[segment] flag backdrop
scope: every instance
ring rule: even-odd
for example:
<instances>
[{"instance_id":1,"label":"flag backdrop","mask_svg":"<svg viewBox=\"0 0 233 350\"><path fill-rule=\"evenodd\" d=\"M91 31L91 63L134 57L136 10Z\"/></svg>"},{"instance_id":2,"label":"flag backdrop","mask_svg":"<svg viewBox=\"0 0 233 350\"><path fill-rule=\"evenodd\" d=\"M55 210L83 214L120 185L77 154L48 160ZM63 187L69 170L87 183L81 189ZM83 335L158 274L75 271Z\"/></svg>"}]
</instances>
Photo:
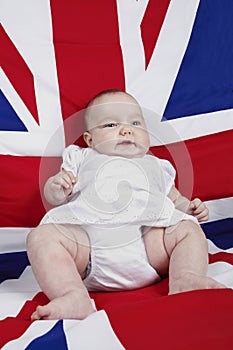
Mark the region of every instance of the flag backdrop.
<instances>
[{"instance_id":1,"label":"flag backdrop","mask_svg":"<svg viewBox=\"0 0 233 350\"><path fill-rule=\"evenodd\" d=\"M233 349L233 295L233 179L232 143L233 131L233 28L232 24L233 4L231 0L117 0L82 1L76 0L0 0L0 88L0 178L0 318L0 347L7 349L134 349L208 349ZM125 90L134 95L141 105L150 131L152 153L172 162L177 171L177 186L188 198L201 197L210 209L210 221L202 225L208 239L210 261L208 274L226 284L230 289L197 291L167 296L168 286L167 279L156 285L135 291L116 293L91 293L98 312L83 321L67 320L30 322L30 316L36 305L46 303L47 299L40 291L29 266L25 249L25 239L29 230L37 225L48 207L43 198L42 191L45 179L59 169L62 149L70 143L82 143L81 135L83 130L81 112L89 100L101 90L114 88Z\"/></svg>"}]
</instances>

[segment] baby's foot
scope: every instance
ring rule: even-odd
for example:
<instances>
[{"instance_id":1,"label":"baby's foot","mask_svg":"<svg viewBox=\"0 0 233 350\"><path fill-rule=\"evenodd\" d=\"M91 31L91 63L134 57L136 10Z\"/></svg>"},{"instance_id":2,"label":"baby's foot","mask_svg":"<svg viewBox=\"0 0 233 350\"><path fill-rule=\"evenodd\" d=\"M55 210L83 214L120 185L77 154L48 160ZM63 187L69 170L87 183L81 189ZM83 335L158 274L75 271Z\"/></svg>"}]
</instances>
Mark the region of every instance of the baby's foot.
<instances>
[{"instance_id":1,"label":"baby's foot","mask_svg":"<svg viewBox=\"0 0 233 350\"><path fill-rule=\"evenodd\" d=\"M35 311L31 316L31 320L37 320L41 319L45 320L60 319L84 319L89 315L94 312L93 306L89 297L86 293L78 291L72 291L60 297L56 298L52 300L47 304L43 306L38 306Z\"/></svg>"},{"instance_id":2,"label":"baby's foot","mask_svg":"<svg viewBox=\"0 0 233 350\"><path fill-rule=\"evenodd\" d=\"M176 279L170 279L169 288L169 295L178 293L192 290L209 289L216 289L227 288L226 286L209 277L197 275L193 273L186 273L182 278Z\"/></svg>"}]
</instances>

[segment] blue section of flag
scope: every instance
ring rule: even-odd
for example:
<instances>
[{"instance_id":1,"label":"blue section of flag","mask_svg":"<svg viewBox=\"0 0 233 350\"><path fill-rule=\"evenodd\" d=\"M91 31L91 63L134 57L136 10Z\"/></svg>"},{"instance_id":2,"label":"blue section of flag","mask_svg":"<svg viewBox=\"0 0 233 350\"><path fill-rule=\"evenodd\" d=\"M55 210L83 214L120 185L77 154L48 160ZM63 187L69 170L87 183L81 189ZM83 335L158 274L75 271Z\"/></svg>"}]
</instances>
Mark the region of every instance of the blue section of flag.
<instances>
[{"instance_id":1,"label":"blue section of flag","mask_svg":"<svg viewBox=\"0 0 233 350\"><path fill-rule=\"evenodd\" d=\"M27 255L28 254L24 251L22 252L6 253L0 254L0 283L7 279L14 279L19 278L19 277L27 266L29 265L29 261Z\"/></svg>"},{"instance_id":2,"label":"blue section of flag","mask_svg":"<svg viewBox=\"0 0 233 350\"><path fill-rule=\"evenodd\" d=\"M10 104L1 90L0 91L0 131L17 131L21 132L24 131L28 131L27 129Z\"/></svg>"},{"instance_id":3,"label":"blue section of flag","mask_svg":"<svg viewBox=\"0 0 233 350\"><path fill-rule=\"evenodd\" d=\"M66 337L64 333L63 325L63 321L58 321L55 325L50 331L43 335L35 339L27 346L25 350L42 350L40 349L47 350L55 349L58 350L68 350L66 339Z\"/></svg>"},{"instance_id":4,"label":"blue section of flag","mask_svg":"<svg viewBox=\"0 0 233 350\"><path fill-rule=\"evenodd\" d=\"M233 0L210 0L212 1L201 0L196 17L189 43L179 71L170 97L165 110L163 119L173 119L181 117L229 109L233 108L233 51L232 47L233 39L233 27L232 23L233 7Z\"/></svg>"},{"instance_id":5,"label":"blue section of flag","mask_svg":"<svg viewBox=\"0 0 233 350\"><path fill-rule=\"evenodd\" d=\"M205 233L207 238L209 239L218 247L225 250L231 248L233 248L233 218L227 218L229 219L224 219L207 223L201 225Z\"/></svg>"}]
</instances>

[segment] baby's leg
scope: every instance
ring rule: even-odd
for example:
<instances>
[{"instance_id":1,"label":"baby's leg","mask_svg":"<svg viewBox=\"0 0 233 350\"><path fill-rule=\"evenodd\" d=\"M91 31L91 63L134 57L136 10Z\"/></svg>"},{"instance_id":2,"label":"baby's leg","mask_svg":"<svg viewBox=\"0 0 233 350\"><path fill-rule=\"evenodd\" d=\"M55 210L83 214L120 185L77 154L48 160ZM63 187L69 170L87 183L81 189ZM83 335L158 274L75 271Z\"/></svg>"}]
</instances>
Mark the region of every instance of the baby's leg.
<instances>
[{"instance_id":1,"label":"baby's leg","mask_svg":"<svg viewBox=\"0 0 233 350\"><path fill-rule=\"evenodd\" d=\"M147 253L148 259L153 268L157 271L160 276L168 275L170 257L169 256L166 250L164 242L164 238L165 230L162 226L162 228L153 227L151 228L146 226L143 232L143 236L145 247Z\"/></svg>"},{"instance_id":2,"label":"baby's leg","mask_svg":"<svg viewBox=\"0 0 233 350\"><path fill-rule=\"evenodd\" d=\"M90 254L89 241L86 233L77 225L64 225L46 224L38 227L29 233L27 243L28 256L35 276L42 290L48 297L51 301L46 306L38 306L37 310L32 314L32 319L83 319L94 311L87 291L82 281L82 277L84 277Z\"/></svg>"},{"instance_id":3,"label":"baby's leg","mask_svg":"<svg viewBox=\"0 0 233 350\"><path fill-rule=\"evenodd\" d=\"M164 240L166 249L170 257L169 276L169 288L170 294L178 293L179 292L198 289L223 288L226 287L211 278L207 277L208 259L208 250L207 241L201 227L193 222L194 221L183 221L176 225L170 227L165 230L165 235Z\"/></svg>"},{"instance_id":4,"label":"baby's leg","mask_svg":"<svg viewBox=\"0 0 233 350\"><path fill-rule=\"evenodd\" d=\"M163 267L168 266L169 258L169 294L174 294L180 292L197 289L218 288L225 288L225 286L206 276L208 264L208 251L206 238L200 226L191 221L185 220L174 226L164 229L163 239L162 236L161 229L153 228L148 232L148 238L145 234L145 241L146 249L150 251L149 259L150 263L155 258L156 250L153 254L152 248L147 249L147 245L153 243L153 248L157 243L159 248L162 247L163 256L161 255L162 260L159 263L156 261L151 265L160 273L161 266ZM156 234L159 238L155 238ZM152 243L152 236L154 241ZM158 264L158 269L156 266Z\"/></svg>"}]
</instances>

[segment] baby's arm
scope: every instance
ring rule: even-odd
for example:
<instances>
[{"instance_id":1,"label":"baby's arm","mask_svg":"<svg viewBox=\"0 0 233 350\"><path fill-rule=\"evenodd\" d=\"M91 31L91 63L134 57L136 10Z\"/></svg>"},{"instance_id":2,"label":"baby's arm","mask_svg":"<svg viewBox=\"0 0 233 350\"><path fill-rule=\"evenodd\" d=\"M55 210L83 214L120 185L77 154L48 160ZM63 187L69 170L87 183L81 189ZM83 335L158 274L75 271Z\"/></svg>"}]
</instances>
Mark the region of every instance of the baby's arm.
<instances>
[{"instance_id":1,"label":"baby's arm","mask_svg":"<svg viewBox=\"0 0 233 350\"><path fill-rule=\"evenodd\" d=\"M178 209L197 218L198 221L200 222L208 220L209 216L209 211L205 204L198 198L196 198L191 201L187 198L181 195L181 193L177 190L175 186L172 186L172 187L168 195L168 196L172 201L177 209Z\"/></svg>"},{"instance_id":2,"label":"baby's arm","mask_svg":"<svg viewBox=\"0 0 233 350\"><path fill-rule=\"evenodd\" d=\"M77 181L77 177L70 171L65 171L63 168L61 171L54 176L50 177L47 181L45 185L44 190L45 197L48 202L53 205L59 205L65 203L67 199L72 192L72 190L74 186Z\"/></svg>"}]
</instances>

